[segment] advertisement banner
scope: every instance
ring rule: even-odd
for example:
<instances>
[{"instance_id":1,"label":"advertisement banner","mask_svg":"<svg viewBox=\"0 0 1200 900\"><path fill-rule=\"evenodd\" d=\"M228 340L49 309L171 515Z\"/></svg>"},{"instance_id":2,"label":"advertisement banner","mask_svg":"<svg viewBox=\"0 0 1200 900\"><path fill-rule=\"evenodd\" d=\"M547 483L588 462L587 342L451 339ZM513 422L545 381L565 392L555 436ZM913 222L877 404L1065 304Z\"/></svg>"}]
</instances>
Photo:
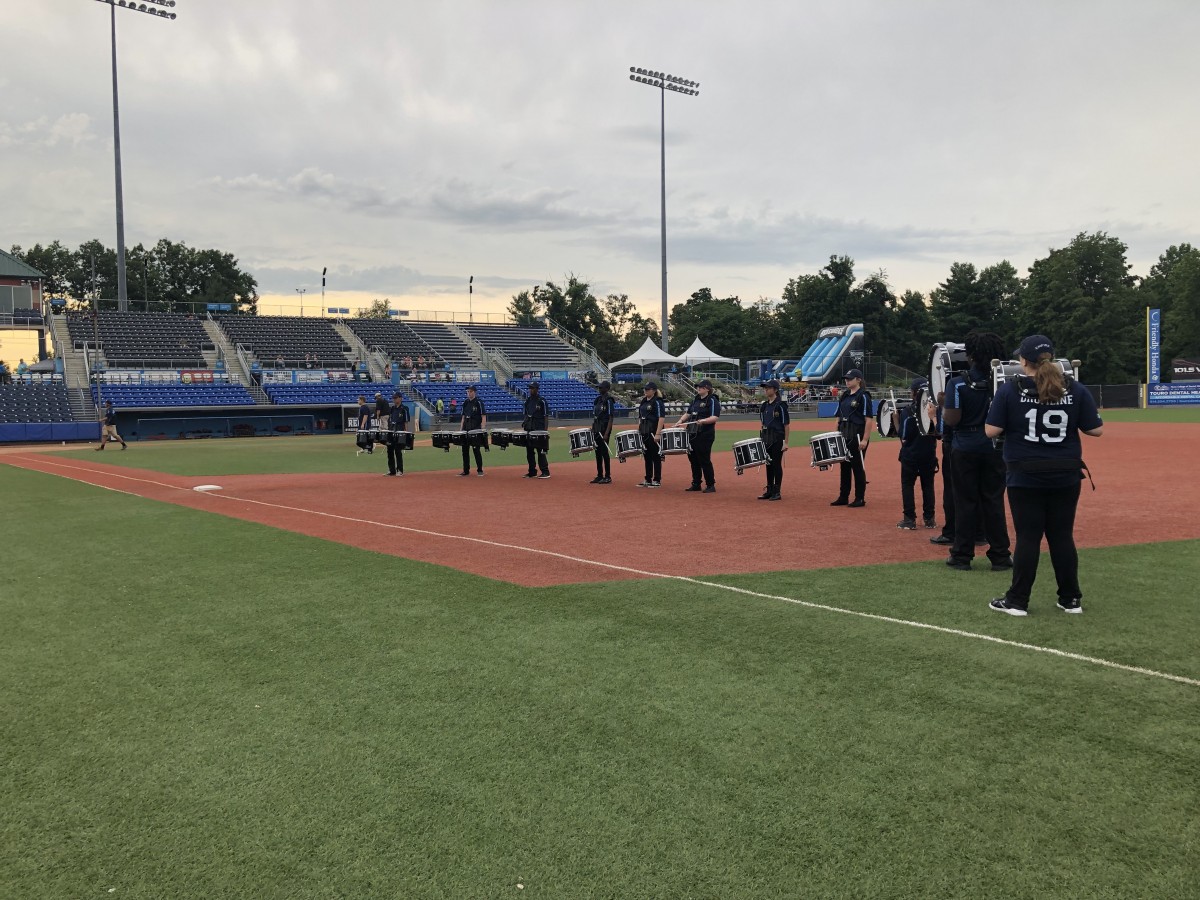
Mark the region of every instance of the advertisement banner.
<instances>
[{"instance_id":1,"label":"advertisement banner","mask_svg":"<svg viewBox=\"0 0 1200 900\"><path fill-rule=\"evenodd\" d=\"M180 373L180 382L184 384L199 383L206 383L211 384L214 380L213 373L209 370L182 370Z\"/></svg>"},{"instance_id":2,"label":"advertisement banner","mask_svg":"<svg viewBox=\"0 0 1200 900\"><path fill-rule=\"evenodd\" d=\"M1165 384L1158 383L1147 385L1147 405L1195 405L1200 404L1200 383L1182 384Z\"/></svg>"},{"instance_id":3,"label":"advertisement banner","mask_svg":"<svg viewBox=\"0 0 1200 900\"><path fill-rule=\"evenodd\" d=\"M1156 384L1160 382L1161 351L1161 309L1148 309L1148 343L1149 359L1148 376L1147 380L1149 384Z\"/></svg>"}]
</instances>

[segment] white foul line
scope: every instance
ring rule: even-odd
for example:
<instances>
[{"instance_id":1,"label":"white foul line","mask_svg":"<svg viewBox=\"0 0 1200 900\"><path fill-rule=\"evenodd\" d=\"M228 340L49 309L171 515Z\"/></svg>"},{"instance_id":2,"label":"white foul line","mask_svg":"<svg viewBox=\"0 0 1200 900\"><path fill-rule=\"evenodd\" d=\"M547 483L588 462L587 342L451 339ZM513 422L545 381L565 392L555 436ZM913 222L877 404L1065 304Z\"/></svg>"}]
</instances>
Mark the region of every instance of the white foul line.
<instances>
[{"instance_id":1,"label":"white foul line","mask_svg":"<svg viewBox=\"0 0 1200 900\"><path fill-rule=\"evenodd\" d=\"M953 628L817 603L796 598L770 594L690 577L637 569L626 566L573 556L559 552L494 541L463 535L450 534L304 508L233 496L223 493L209 492L200 496L245 503L444 539L474 543L510 550L545 556L646 577L677 581L763 599L779 601L806 608L931 631L1059 657L1112 669L1200 687L1200 680L1053 648L1021 642ZM75 471L155 485L191 494L191 489L142 478L43 461L39 458L38 463ZM138 497L142 495L101 485L94 485L116 492Z\"/></svg>"}]
</instances>

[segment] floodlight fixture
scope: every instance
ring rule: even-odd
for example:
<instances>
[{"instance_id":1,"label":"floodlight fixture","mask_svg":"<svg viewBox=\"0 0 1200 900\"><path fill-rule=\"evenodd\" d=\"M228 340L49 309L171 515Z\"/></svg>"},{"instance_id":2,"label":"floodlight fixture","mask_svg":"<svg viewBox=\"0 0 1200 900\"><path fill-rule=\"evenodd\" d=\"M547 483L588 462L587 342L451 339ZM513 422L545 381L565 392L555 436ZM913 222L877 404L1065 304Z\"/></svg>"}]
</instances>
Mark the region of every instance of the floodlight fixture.
<instances>
[{"instance_id":1,"label":"floodlight fixture","mask_svg":"<svg viewBox=\"0 0 1200 900\"><path fill-rule=\"evenodd\" d=\"M665 94L668 90L688 96L699 96L699 83L677 76L657 71L650 71L637 67L630 67L630 80L660 89L660 163L661 185L661 230L662 284L661 341L663 350L668 353L668 309L666 231L665 150Z\"/></svg>"},{"instance_id":2,"label":"floodlight fixture","mask_svg":"<svg viewBox=\"0 0 1200 900\"><path fill-rule=\"evenodd\" d=\"M110 6L113 108L115 192L117 240L116 260L117 266L117 291L118 309L125 312L128 308L128 299L124 229L123 192L119 116L117 60L116 23L115 12L118 7L148 14L158 18L172 20L176 19L176 13L166 11L175 7L175 0L149 0L136 4L131 0L96 0Z\"/></svg>"}]
</instances>

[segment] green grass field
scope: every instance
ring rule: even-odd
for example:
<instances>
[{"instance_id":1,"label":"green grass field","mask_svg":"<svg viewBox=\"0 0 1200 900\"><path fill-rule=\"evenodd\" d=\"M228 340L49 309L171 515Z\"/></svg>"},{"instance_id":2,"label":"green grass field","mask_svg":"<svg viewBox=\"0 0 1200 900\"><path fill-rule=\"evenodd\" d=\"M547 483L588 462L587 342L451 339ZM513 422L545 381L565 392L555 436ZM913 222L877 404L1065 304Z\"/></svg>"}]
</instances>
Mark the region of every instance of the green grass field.
<instances>
[{"instance_id":1,"label":"green grass field","mask_svg":"<svg viewBox=\"0 0 1200 900\"><path fill-rule=\"evenodd\" d=\"M1009 646L669 580L523 588L0 465L7 529L0 588L3 743L0 897L314 897L1170 897L1200 897L1200 688ZM1087 613L1011 619L986 612L990 576L971 589L937 562L725 577L712 582L1048 647L1200 680L1199 540L1083 551ZM188 474L364 470L346 438L162 443L104 455L104 461ZM451 456L429 450L412 463L443 468ZM752 551L787 554L786 543Z\"/></svg>"}]
</instances>

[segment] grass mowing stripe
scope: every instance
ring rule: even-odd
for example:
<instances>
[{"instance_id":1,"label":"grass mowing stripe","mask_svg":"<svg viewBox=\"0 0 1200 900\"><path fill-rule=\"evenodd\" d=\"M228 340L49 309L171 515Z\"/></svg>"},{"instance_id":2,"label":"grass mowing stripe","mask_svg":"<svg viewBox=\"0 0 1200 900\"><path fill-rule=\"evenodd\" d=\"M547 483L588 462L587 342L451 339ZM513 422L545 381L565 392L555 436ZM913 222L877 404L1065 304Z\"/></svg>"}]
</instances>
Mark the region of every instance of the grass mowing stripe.
<instances>
[{"instance_id":1,"label":"grass mowing stripe","mask_svg":"<svg viewBox=\"0 0 1200 900\"><path fill-rule=\"evenodd\" d=\"M685 576L673 575L590 559L569 554L461 535L451 534L305 508L241 497L223 492L215 492L209 495L217 499L240 502L370 526L456 541L479 544L570 561L641 576L678 581L832 613L855 616L865 619L993 643L1021 650L1040 653L1144 676L1158 678L1200 688L1200 679L1127 664L1071 651L1003 638L971 631L809 601L798 598L760 592L732 585ZM183 491L188 489L136 477L116 475L126 480L148 483ZM58 464L59 468L71 470L70 466Z\"/></svg>"}]
</instances>

